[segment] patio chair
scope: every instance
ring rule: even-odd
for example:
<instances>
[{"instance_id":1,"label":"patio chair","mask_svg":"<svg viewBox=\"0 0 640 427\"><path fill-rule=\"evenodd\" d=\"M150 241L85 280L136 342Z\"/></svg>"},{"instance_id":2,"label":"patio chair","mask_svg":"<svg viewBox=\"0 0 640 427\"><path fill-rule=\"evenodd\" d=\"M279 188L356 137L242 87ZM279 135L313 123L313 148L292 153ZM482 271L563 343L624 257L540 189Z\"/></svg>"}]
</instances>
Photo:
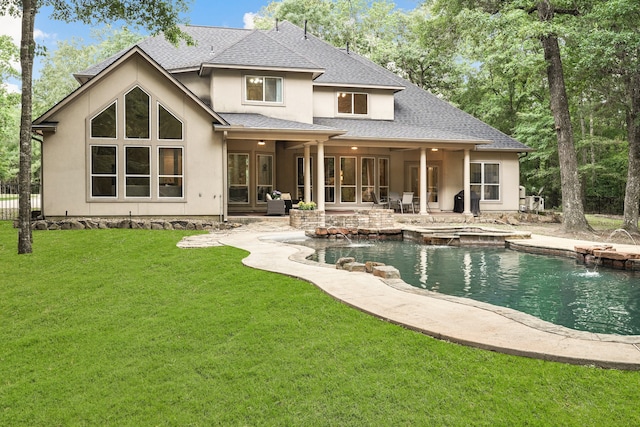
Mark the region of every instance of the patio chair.
<instances>
[{"instance_id":1,"label":"patio chair","mask_svg":"<svg viewBox=\"0 0 640 427\"><path fill-rule=\"evenodd\" d=\"M373 203L372 208L387 208L388 206L388 202L383 202L378 199L376 193L374 192L369 193L371 194L372 201Z\"/></svg>"},{"instance_id":2,"label":"patio chair","mask_svg":"<svg viewBox=\"0 0 640 427\"><path fill-rule=\"evenodd\" d=\"M402 196L402 198L400 202L400 207L401 213L405 213L404 212L405 207L411 207L411 211L415 214L415 210L413 200L413 192L404 192Z\"/></svg>"},{"instance_id":3,"label":"patio chair","mask_svg":"<svg viewBox=\"0 0 640 427\"><path fill-rule=\"evenodd\" d=\"M401 210L400 206L401 198L398 192L390 192L387 201L388 207L391 209L397 210Z\"/></svg>"}]
</instances>

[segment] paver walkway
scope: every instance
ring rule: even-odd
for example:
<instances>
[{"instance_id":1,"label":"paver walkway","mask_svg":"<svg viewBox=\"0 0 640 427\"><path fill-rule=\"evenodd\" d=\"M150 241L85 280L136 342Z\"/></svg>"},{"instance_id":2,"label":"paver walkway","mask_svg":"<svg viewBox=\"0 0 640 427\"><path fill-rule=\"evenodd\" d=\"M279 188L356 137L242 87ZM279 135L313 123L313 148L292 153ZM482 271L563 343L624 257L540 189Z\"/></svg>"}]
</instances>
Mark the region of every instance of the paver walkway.
<instances>
[{"instance_id":1,"label":"paver walkway","mask_svg":"<svg viewBox=\"0 0 640 427\"><path fill-rule=\"evenodd\" d=\"M302 237L305 233L284 227L275 232L257 229L248 231L232 230L193 237L184 247L192 247L204 243L229 245L246 250L251 254L242 261L247 266L299 278L311 282L338 300L376 316L438 338L475 347L511 354L564 362L622 369L640 369L640 336L617 336L576 331L549 323L517 311L470 300L421 291L400 281L384 281L367 273L346 271L304 260L313 250L305 247L286 244L272 239ZM526 244L571 249L579 241L534 235Z\"/></svg>"}]
</instances>

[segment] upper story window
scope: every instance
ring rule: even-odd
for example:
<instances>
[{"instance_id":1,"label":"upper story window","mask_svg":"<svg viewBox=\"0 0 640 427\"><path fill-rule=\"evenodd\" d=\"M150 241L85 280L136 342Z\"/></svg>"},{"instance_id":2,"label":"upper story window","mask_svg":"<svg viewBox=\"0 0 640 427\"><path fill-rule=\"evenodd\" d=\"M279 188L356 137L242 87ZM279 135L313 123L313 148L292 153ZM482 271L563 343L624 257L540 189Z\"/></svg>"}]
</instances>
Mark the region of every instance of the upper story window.
<instances>
[{"instance_id":1,"label":"upper story window","mask_svg":"<svg viewBox=\"0 0 640 427\"><path fill-rule=\"evenodd\" d=\"M183 126L182 122L162 105L158 103L158 139L165 140L179 140L183 139Z\"/></svg>"},{"instance_id":2,"label":"upper story window","mask_svg":"<svg viewBox=\"0 0 640 427\"><path fill-rule=\"evenodd\" d=\"M364 115L368 114L368 94L364 93L337 92L338 106L338 113L343 114Z\"/></svg>"},{"instance_id":3,"label":"upper story window","mask_svg":"<svg viewBox=\"0 0 640 427\"><path fill-rule=\"evenodd\" d=\"M245 76L245 91L246 101L277 103L282 103L283 98L282 94L283 90L283 79L279 77L249 76Z\"/></svg>"},{"instance_id":4,"label":"upper story window","mask_svg":"<svg viewBox=\"0 0 640 427\"><path fill-rule=\"evenodd\" d=\"M91 138L106 138L113 139L117 138L116 106L116 102L114 102L91 119Z\"/></svg>"},{"instance_id":5,"label":"upper story window","mask_svg":"<svg viewBox=\"0 0 640 427\"><path fill-rule=\"evenodd\" d=\"M149 95L137 86L125 95L125 137L131 139L150 139L150 99Z\"/></svg>"}]
</instances>

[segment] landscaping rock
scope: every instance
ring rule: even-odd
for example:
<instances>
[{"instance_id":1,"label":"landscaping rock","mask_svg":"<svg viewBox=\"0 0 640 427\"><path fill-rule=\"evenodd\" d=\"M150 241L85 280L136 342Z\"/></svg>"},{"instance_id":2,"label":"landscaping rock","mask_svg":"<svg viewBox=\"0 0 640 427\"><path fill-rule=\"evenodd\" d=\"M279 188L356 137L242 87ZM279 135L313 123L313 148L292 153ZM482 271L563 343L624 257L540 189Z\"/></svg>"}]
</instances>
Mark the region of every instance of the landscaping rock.
<instances>
[{"instance_id":1,"label":"landscaping rock","mask_svg":"<svg viewBox=\"0 0 640 427\"><path fill-rule=\"evenodd\" d=\"M343 258L339 258L336 263L336 269L340 269L341 270L345 269L345 264L356 262L354 257L341 257Z\"/></svg>"},{"instance_id":2,"label":"landscaping rock","mask_svg":"<svg viewBox=\"0 0 640 427\"><path fill-rule=\"evenodd\" d=\"M400 279L401 277L399 272L396 268L392 266L383 265L381 266L373 266L373 276L380 277L384 279Z\"/></svg>"}]
</instances>

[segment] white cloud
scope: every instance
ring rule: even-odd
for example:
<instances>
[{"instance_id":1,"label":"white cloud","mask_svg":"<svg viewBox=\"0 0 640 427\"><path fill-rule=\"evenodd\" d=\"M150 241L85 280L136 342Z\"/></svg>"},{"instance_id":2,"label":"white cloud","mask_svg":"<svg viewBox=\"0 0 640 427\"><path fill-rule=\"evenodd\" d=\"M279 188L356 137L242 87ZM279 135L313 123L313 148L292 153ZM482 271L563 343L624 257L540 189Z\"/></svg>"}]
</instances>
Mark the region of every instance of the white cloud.
<instances>
[{"instance_id":1,"label":"white cloud","mask_svg":"<svg viewBox=\"0 0 640 427\"><path fill-rule=\"evenodd\" d=\"M254 20L254 19L256 15L255 13L248 12L243 15L243 21L245 30L246 29L253 29L255 25Z\"/></svg>"},{"instance_id":2,"label":"white cloud","mask_svg":"<svg viewBox=\"0 0 640 427\"><path fill-rule=\"evenodd\" d=\"M0 35L9 35L13 39L15 44L18 46L20 45L21 35L21 19L16 17L6 16L0 16ZM44 32L36 28L34 31L34 38L36 41L36 43L42 43L44 39L55 38L55 36Z\"/></svg>"},{"instance_id":3,"label":"white cloud","mask_svg":"<svg viewBox=\"0 0 640 427\"><path fill-rule=\"evenodd\" d=\"M0 16L0 35L9 35L13 39L15 44L19 45L21 37L21 19L9 16Z\"/></svg>"},{"instance_id":4,"label":"white cloud","mask_svg":"<svg viewBox=\"0 0 640 427\"><path fill-rule=\"evenodd\" d=\"M15 84L9 83L6 83L2 84L3 89L4 88L10 93L20 93L21 90L19 86Z\"/></svg>"}]
</instances>

